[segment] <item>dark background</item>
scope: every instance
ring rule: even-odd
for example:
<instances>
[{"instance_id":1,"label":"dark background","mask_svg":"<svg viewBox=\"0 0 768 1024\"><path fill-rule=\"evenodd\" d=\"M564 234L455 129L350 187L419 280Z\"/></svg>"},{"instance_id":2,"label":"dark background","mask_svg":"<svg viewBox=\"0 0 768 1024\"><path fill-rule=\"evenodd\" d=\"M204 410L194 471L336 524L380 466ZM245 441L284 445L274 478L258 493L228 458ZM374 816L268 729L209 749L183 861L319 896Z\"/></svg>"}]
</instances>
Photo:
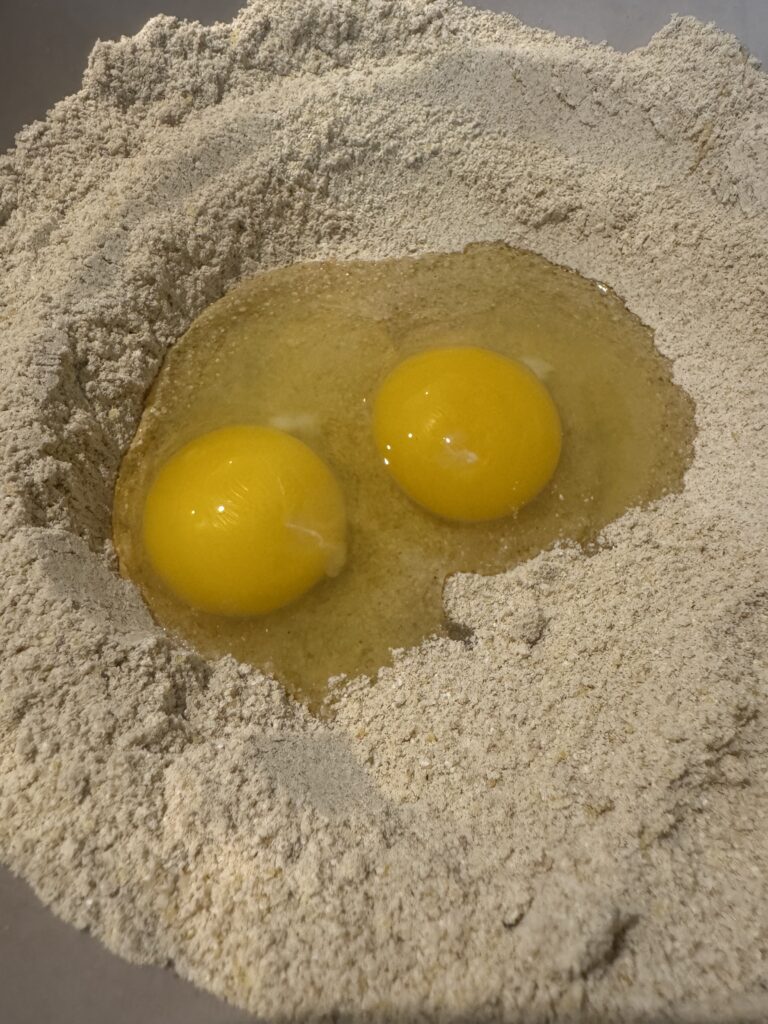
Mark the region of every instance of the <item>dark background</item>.
<instances>
[{"instance_id":1,"label":"dark background","mask_svg":"<svg viewBox=\"0 0 768 1024\"><path fill-rule=\"evenodd\" d=\"M186 984L167 970L134 967L108 953L99 943L58 920L41 905L27 886L0 867L0 1024L232 1024L254 1020ZM24 124L42 117L56 99L77 90L86 58L95 40L135 33L148 18L159 12L202 21L229 20L241 5L240 0L0 0L0 152L12 145L15 132ZM734 32L764 61L768 60L768 0L495 0L476 5L515 13L524 21L564 33L581 35L626 49L641 45L666 22L672 9L713 21Z\"/></svg>"}]
</instances>

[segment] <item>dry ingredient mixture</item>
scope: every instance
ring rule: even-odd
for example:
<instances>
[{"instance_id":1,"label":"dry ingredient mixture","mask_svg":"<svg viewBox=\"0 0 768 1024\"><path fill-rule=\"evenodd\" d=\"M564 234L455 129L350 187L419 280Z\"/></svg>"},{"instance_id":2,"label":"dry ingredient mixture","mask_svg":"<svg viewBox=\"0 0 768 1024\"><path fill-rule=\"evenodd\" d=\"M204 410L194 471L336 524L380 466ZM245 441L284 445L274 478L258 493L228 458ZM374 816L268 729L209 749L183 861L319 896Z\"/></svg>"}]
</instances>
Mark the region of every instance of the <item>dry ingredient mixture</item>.
<instances>
[{"instance_id":1,"label":"dry ingredient mixture","mask_svg":"<svg viewBox=\"0 0 768 1024\"><path fill-rule=\"evenodd\" d=\"M130 959L173 963L183 976L274 1021L338 1014L369 1020L764 1020L768 1012L768 770L766 711L768 475L768 81L734 39L691 19L675 18L646 48L628 55L521 26L514 18L473 12L452 0L263 1L213 28L156 17L136 37L95 47L80 91L19 135L15 152L0 160L0 343L2 347L2 680L0 686L0 854L60 914ZM115 474L163 355L202 309L248 273L311 258L374 258L461 249L467 242L501 239L610 284L648 325L696 407L698 438L684 490L607 526L595 555L563 546L496 578L457 576L445 597L464 636L398 652L390 669L339 692L333 722L315 721L274 682L231 659L207 662L155 627L133 586L119 579L108 537Z\"/></svg>"}]
</instances>

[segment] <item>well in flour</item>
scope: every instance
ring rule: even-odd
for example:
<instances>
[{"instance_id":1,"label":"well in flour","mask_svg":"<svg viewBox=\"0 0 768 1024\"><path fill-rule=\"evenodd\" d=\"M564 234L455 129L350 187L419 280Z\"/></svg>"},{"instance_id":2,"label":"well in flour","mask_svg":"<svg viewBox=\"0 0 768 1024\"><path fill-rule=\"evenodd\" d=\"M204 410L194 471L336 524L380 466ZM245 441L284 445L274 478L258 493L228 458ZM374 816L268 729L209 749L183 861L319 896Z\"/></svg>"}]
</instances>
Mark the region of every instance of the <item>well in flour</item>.
<instances>
[{"instance_id":1,"label":"well in flour","mask_svg":"<svg viewBox=\"0 0 768 1024\"><path fill-rule=\"evenodd\" d=\"M291 692L316 704L324 698L329 677L370 675L391 661L391 650L414 646L425 638L448 633L442 595L444 580L454 572L499 573L561 540L589 544L606 524L628 510L679 489L690 457L693 432L692 402L670 380L670 364L655 349L651 332L606 288L532 254L497 245L472 245L466 252L387 261L302 264L245 281L203 313L170 352L149 397L139 429L123 463L115 498L115 542L123 571L138 583L157 620L211 658L226 653L275 673ZM206 432L245 423L280 429L303 441L332 468L344 495L350 524L346 566L287 608L254 617L216 615L191 607L166 585L147 554L143 533L145 503L161 466L186 443ZM371 409L382 381L406 356L440 347L478 344L527 364L550 389L563 424L563 450L555 475L536 499L511 516L491 522L461 523L435 518L406 497L385 471L374 443Z\"/></svg>"}]
</instances>

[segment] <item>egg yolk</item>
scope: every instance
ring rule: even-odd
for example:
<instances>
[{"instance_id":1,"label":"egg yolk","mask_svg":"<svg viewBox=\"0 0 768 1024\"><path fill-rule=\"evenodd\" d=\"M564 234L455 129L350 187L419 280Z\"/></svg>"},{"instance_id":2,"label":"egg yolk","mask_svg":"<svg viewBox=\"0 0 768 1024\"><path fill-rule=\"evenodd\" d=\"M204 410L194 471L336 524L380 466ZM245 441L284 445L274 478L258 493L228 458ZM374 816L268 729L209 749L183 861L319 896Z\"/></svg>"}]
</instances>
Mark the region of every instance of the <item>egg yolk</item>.
<instances>
[{"instance_id":1,"label":"egg yolk","mask_svg":"<svg viewBox=\"0 0 768 1024\"><path fill-rule=\"evenodd\" d=\"M152 567L172 592L188 605L209 613L230 616L252 616L272 611L297 599L326 576L337 575L344 563L346 523L343 497L330 469L305 443L276 429L245 425L223 428L198 437L171 457L160 469L148 492L143 515L143 544Z\"/></svg>"},{"instance_id":2,"label":"egg yolk","mask_svg":"<svg viewBox=\"0 0 768 1024\"><path fill-rule=\"evenodd\" d=\"M409 497L435 515L458 521L484 521L506 516L534 498L551 479L560 457L561 427L557 409L547 389L525 365L486 349L471 346L428 350L404 360L386 378L376 398L373 412L374 439L388 471Z\"/></svg>"}]
</instances>

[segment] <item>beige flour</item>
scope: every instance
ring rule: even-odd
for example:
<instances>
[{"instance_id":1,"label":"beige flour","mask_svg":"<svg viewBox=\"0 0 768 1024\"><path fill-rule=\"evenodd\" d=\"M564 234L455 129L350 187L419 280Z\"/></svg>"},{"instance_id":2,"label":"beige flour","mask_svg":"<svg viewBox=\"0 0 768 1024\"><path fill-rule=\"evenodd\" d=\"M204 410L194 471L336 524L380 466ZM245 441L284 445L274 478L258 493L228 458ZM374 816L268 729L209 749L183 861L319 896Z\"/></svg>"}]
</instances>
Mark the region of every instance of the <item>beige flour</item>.
<instances>
[{"instance_id":1,"label":"beige flour","mask_svg":"<svg viewBox=\"0 0 768 1024\"><path fill-rule=\"evenodd\" d=\"M765 1020L768 1015L768 769L766 710L768 475L768 81L732 38L690 19L676 19L643 50L626 55L462 8L455 0L262 0L229 24L210 28L157 17L136 37L95 47L81 90L19 136L16 151L0 161L3 602L0 707L0 852L56 911L130 959L174 963L181 975L271 1019L558 1021ZM598 555L555 550L500 578L456 578L445 599L467 637L400 653L393 669L339 693L334 723L317 723L258 672L227 659L211 665L155 628L132 586L118 579L109 545L111 494L117 468L164 352L201 310L245 274L301 259L448 251L482 239L506 239L607 282L657 331L657 342L697 405L698 441L684 492L609 526Z\"/></svg>"}]
</instances>

